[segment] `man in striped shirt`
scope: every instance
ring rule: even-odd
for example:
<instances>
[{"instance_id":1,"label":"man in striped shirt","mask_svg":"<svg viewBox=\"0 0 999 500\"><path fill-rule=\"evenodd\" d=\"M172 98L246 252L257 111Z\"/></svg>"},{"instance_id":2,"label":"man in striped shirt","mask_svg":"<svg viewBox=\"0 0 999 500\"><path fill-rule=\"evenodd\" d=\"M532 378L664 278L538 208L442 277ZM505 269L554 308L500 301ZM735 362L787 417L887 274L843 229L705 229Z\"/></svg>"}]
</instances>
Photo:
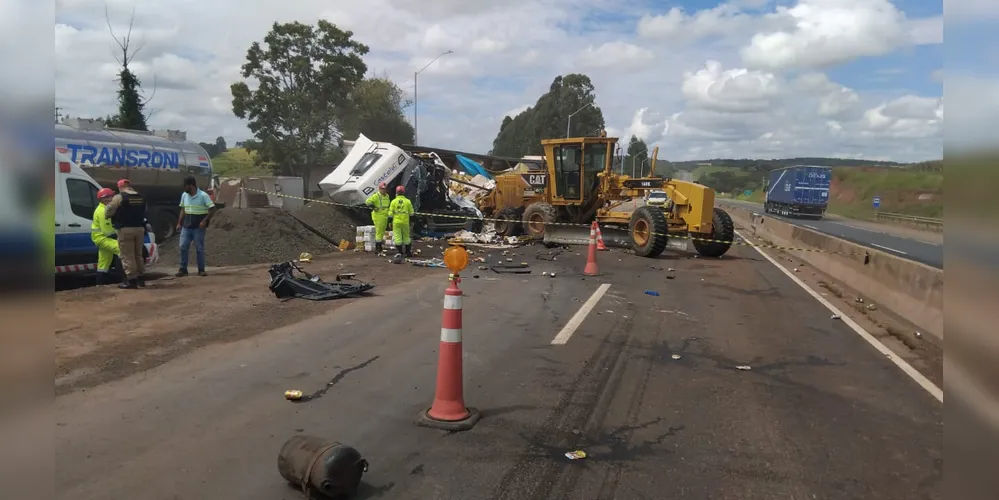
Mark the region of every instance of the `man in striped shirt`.
<instances>
[{"instance_id":1,"label":"man in striped shirt","mask_svg":"<svg viewBox=\"0 0 999 500\"><path fill-rule=\"evenodd\" d=\"M176 277L188 276L188 261L190 244L194 241L199 276L206 276L204 248L205 234L210 221L216 211L216 207L208 194L197 187L196 179L191 175L184 179L184 192L181 197L180 205L181 209L177 227L180 237L180 264Z\"/></svg>"}]
</instances>

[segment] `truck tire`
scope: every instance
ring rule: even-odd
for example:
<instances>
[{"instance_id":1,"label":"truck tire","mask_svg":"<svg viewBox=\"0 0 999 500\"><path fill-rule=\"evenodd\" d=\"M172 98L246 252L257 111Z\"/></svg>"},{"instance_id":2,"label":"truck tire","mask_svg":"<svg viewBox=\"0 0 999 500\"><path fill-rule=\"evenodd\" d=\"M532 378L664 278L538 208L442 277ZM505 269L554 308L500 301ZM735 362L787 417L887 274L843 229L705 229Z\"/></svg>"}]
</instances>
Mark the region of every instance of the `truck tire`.
<instances>
[{"instance_id":1,"label":"truck tire","mask_svg":"<svg viewBox=\"0 0 999 500\"><path fill-rule=\"evenodd\" d=\"M537 202L528 206L524 212L523 217L523 230L532 240L544 240L546 225L557 223L557 214L555 209L552 205L542 202Z\"/></svg>"},{"instance_id":2,"label":"truck tire","mask_svg":"<svg viewBox=\"0 0 999 500\"><path fill-rule=\"evenodd\" d=\"M517 236L522 228L520 221L520 215L518 209L513 207L506 207L497 212L494 217L495 220L494 225L497 235L504 237Z\"/></svg>"},{"instance_id":3,"label":"truck tire","mask_svg":"<svg viewBox=\"0 0 999 500\"><path fill-rule=\"evenodd\" d=\"M718 258L725 254L730 248L734 239L734 225L732 220L728 213L721 209L716 207L713 214L713 231L709 237L712 241L694 240L693 245L697 251L701 256Z\"/></svg>"},{"instance_id":4,"label":"truck tire","mask_svg":"<svg viewBox=\"0 0 999 500\"><path fill-rule=\"evenodd\" d=\"M176 231L177 219L180 213L175 213L168 210L159 209L157 210L152 210L149 219L149 221L158 244L175 235Z\"/></svg>"},{"instance_id":5,"label":"truck tire","mask_svg":"<svg viewBox=\"0 0 999 500\"><path fill-rule=\"evenodd\" d=\"M632 241L632 247L635 254L642 257L655 258L662 254L667 245L668 237L668 223L662 208L647 206L641 206L633 212L629 225L629 231Z\"/></svg>"}]
</instances>

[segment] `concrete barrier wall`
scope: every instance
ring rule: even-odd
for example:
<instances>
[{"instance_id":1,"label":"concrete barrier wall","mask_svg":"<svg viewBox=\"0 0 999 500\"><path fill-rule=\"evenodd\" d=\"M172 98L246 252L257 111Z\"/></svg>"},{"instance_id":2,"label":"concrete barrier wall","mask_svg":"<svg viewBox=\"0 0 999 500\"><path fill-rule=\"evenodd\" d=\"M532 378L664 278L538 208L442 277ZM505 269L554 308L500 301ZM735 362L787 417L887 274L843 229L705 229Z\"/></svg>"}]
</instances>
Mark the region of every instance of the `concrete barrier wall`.
<instances>
[{"instance_id":1,"label":"concrete barrier wall","mask_svg":"<svg viewBox=\"0 0 999 500\"><path fill-rule=\"evenodd\" d=\"M763 238L775 245L819 250L822 252L788 251L804 262L825 273L884 308L908 320L941 342L943 338L943 271L874 249L870 249L841 239L758 214L742 207L726 206L725 208L739 225L748 229L750 233ZM869 262L865 265L865 254L870 255Z\"/></svg>"}]
</instances>

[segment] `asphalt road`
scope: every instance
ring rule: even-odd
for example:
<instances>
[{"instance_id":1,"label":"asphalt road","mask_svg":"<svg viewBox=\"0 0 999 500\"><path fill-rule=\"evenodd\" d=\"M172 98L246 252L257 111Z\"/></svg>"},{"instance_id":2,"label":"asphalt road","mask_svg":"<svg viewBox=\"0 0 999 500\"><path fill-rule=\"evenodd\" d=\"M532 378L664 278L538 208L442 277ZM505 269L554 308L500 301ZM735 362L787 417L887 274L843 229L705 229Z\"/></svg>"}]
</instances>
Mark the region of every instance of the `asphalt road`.
<instances>
[{"instance_id":1,"label":"asphalt road","mask_svg":"<svg viewBox=\"0 0 999 500\"><path fill-rule=\"evenodd\" d=\"M849 220L833 220L825 219L817 220L789 218L770 214L764 214L790 223L844 239L867 247L876 249L943 270L944 245L926 242L877 231L851 224ZM730 200L726 199L719 202L747 206L763 214L763 205L756 203L739 200Z\"/></svg>"},{"instance_id":2,"label":"asphalt road","mask_svg":"<svg viewBox=\"0 0 999 500\"><path fill-rule=\"evenodd\" d=\"M245 500L301 499L276 473L277 451L297 431L327 437L358 447L372 465L357 498L428 499L851 499L936 499L942 497L942 410L933 398L752 249L738 246L724 259L663 258L655 261L612 252L600 254L602 278L581 277L582 257L567 254L550 263L520 255L534 266L533 276L486 274L464 280L465 402L482 410L483 419L473 430L453 434L414 426L413 418L433 400L444 275L379 289L379 295L299 324L237 342L206 347L147 372L57 398L57 497L76 500L239 498ZM564 345L551 345L552 340L603 282L611 285ZM287 388L311 392L329 387L321 398L298 404L282 399ZM589 457L570 462L563 453L581 448ZM674 280L654 267L677 269ZM555 279L538 275L552 269L560 271Z\"/></svg>"}]
</instances>

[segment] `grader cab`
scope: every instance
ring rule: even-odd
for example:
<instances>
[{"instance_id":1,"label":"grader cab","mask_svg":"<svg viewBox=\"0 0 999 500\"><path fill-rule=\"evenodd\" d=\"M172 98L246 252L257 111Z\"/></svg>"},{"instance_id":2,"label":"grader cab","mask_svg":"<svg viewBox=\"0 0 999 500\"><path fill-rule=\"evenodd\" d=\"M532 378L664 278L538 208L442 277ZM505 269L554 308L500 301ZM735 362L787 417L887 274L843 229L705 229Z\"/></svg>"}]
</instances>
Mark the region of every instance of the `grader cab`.
<instances>
[{"instance_id":1,"label":"grader cab","mask_svg":"<svg viewBox=\"0 0 999 500\"><path fill-rule=\"evenodd\" d=\"M597 220L607 245L631 247L640 256L655 257L664 252L670 237L691 239L695 248L701 255L716 257L728 252L735 231L729 214L714 206L714 190L698 183L656 177L634 178L615 171L613 162L617 148L617 138L601 136L542 140L546 170L504 173L496 178L496 187L479 207L497 220L496 229L499 234L510 236L524 232L533 239L558 244L586 243L590 234L586 225ZM651 191L664 191L668 200L660 205L647 204L645 195ZM652 172L654 176L655 160L653 154Z\"/></svg>"}]
</instances>

